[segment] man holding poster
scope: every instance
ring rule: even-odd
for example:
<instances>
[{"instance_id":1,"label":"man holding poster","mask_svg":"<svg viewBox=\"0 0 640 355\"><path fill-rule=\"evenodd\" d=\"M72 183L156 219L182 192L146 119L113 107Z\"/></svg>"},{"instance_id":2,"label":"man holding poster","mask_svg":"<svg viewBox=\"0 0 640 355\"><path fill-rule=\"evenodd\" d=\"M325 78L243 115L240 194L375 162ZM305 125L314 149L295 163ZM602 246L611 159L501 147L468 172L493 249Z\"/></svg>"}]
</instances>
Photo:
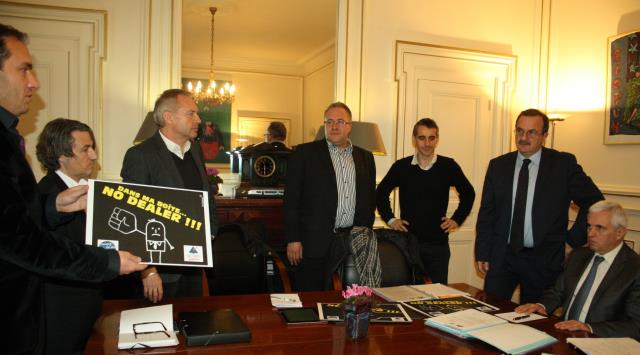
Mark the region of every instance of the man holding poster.
<instances>
[{"instance_id":1,"label":"man holding poster","mask_svg":"<svg viewBox=\"0 0 640 355\"><path fill-rule=\"evenodd\" d=\"M205 191L211 196L210 184L207 177L199 144L195 141L201 121L198 115L198 109L189 92L179 89L169 89L162 93L155 103L153 117L159 129L153 136L140 144L129 149L124 158L121 174L124 182ZM162 283L144 284L144 296L156 303L164 297L198 296L202 294L201 269L164 267L158 269L151 267L143 273L143 278L160 274ZM211 234L215 235L217 231L217 221L213 199L209 199L209 217ZM158 238L160 237L148 234L147 238Z\"/></svg>"}]
</instances>

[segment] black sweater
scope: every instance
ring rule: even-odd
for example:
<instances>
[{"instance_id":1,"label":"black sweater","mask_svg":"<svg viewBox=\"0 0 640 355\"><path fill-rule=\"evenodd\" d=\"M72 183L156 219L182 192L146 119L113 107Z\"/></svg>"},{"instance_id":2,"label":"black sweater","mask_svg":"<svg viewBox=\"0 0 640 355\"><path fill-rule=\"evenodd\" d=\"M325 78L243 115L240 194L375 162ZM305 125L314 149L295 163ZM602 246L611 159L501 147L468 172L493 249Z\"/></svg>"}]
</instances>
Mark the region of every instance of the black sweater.
<instances>
[{"instance_id":1,"label":"black sweater","mask_svg":"<svg viewBox=\"0 0 640 355\"><path fill-rule=\"evenodd\" d=\"M442 217L446 216L449 198L449 191L451 186L456 187L461 202L451 218L461 225L470 213L475 197L474 189L455 160L438 154L436 163L427 171L422 170L418 165L411 165L413 156L406 157L395 162L377 188L377 208L383 220L387 222L394 217L388 196L394 188L399 187L399 193L401 214L400 218L409 222L408 231L417 236L420 242L427 242L435 244L444 244L448 242L448 235L440 227Z\"/></svg>"}]
</instances>

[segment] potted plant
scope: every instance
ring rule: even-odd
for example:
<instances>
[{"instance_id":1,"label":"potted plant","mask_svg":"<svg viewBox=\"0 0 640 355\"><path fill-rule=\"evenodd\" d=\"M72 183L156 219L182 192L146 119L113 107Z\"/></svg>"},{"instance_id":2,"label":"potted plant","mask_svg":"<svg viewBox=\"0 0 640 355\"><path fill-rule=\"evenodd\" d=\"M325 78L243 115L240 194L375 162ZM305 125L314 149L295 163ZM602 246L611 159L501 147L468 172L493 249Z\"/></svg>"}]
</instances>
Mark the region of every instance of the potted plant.
<instances>
[{"instance_id":1,"label":"potted plant","mask_svg":"<svg viewBox=\"0 0 640 355\"><path fill-rule=\"evenodd\" d=\"M214 196L218 194L219 190L219 184L223 184L223 179L219 176L219 172L217 168L213 167L207 167L206 169L206 173L209 179L209 182L211 187L212 195Z\"/></svg>"},{"instance_id":2,"label":"potted plant","mask_svg":"<svg viewBox=\"0 0 640 355\"><path fill-rule=\"evenodd\" d=\"M353 284L341 293L344 299L342 303L344 313L346 336L352 340L356 340L366 338L368 334L368 329L372 306L374 306L375 298L374 300L373 291L369 287Z\"/></svg>"}]
</instances>

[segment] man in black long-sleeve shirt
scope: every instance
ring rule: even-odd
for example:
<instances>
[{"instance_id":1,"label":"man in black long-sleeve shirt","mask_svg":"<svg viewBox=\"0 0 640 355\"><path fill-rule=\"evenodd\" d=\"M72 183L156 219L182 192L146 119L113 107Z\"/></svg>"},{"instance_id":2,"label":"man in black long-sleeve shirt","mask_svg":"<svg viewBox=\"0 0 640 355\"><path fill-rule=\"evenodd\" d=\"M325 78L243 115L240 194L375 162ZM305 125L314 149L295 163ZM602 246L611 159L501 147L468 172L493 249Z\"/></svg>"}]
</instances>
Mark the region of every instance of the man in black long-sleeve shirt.
<instances>
[{"instance_id":1,"label":"man in black long-sleeve shirt","mask_svg":"<svg viewBox=\"0 0 640 355\"><path fill-rule=\"evenodd\" d=\"M411 233L417 236L420 247L420 254L427 273L432 281L446 284L448 280L448 267L450 256L448 241L448 234L460 226L470 213L475 197L475 191L458 164L451 158L434 154L439 138L439 131L436 122L429 118L423 118L414 125L412 141L417 154L396 161L377 188L377 208L382 218L392 229ZM451 218L446 217L449 198L449 191L451 186L456 187L461 202ZM401 218L397 218L393 215L389 199L390 192L399 186Z\"/></svg>"}]
</instances>

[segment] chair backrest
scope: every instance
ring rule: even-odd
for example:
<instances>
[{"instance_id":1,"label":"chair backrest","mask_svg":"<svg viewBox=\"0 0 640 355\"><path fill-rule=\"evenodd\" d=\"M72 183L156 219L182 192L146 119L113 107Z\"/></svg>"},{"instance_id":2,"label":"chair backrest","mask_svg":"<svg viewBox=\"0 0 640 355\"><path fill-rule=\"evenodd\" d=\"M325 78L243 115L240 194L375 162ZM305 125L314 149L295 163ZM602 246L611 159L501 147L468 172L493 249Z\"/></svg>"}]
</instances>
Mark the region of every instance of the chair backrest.
<instances>
[{"instance_id":1,"label":"chair backrest","mask_svg":"<svg viewBox=\"0 0 640 355\"><path fill-rule=\"evenodd\" d=\"M381 287L387 287L401 285L416 284L415 271L398 246L393 242L387 238L377 235L378 249L382 271ZM339 276L342 289L345 289L348 284L359 283L360 278L355 266L354 258L352 254L348 254L344 259L342 265L339 269Z\"/></svg>"},{"instance_id":2,"label":"chair backrest","mask_svg":"<svg viewBox=\"0 0 640 355\"><path fill-rule=\"evenodd\" d=\"M225 230L220 233L214 238L212 246L213 256L213 269L208 269L207 272L210 295L260 293L267 292L266 288L265 267L265 257L262 255L251 255L243 243L243 236L241 231L237 230Z\"/></svg>"},{"instance_id":3,"label":"chair backrest","mask_svg":"<svg viewBox=\"0 0 640 355\"><path fill-rule=\"evenodd\" d=\"M400 285L415 284L415 273L413 269L398 246L388 239L378 237L378 250L382 267L382 287L387 287Z\"/></svg>"}]
</instances>

